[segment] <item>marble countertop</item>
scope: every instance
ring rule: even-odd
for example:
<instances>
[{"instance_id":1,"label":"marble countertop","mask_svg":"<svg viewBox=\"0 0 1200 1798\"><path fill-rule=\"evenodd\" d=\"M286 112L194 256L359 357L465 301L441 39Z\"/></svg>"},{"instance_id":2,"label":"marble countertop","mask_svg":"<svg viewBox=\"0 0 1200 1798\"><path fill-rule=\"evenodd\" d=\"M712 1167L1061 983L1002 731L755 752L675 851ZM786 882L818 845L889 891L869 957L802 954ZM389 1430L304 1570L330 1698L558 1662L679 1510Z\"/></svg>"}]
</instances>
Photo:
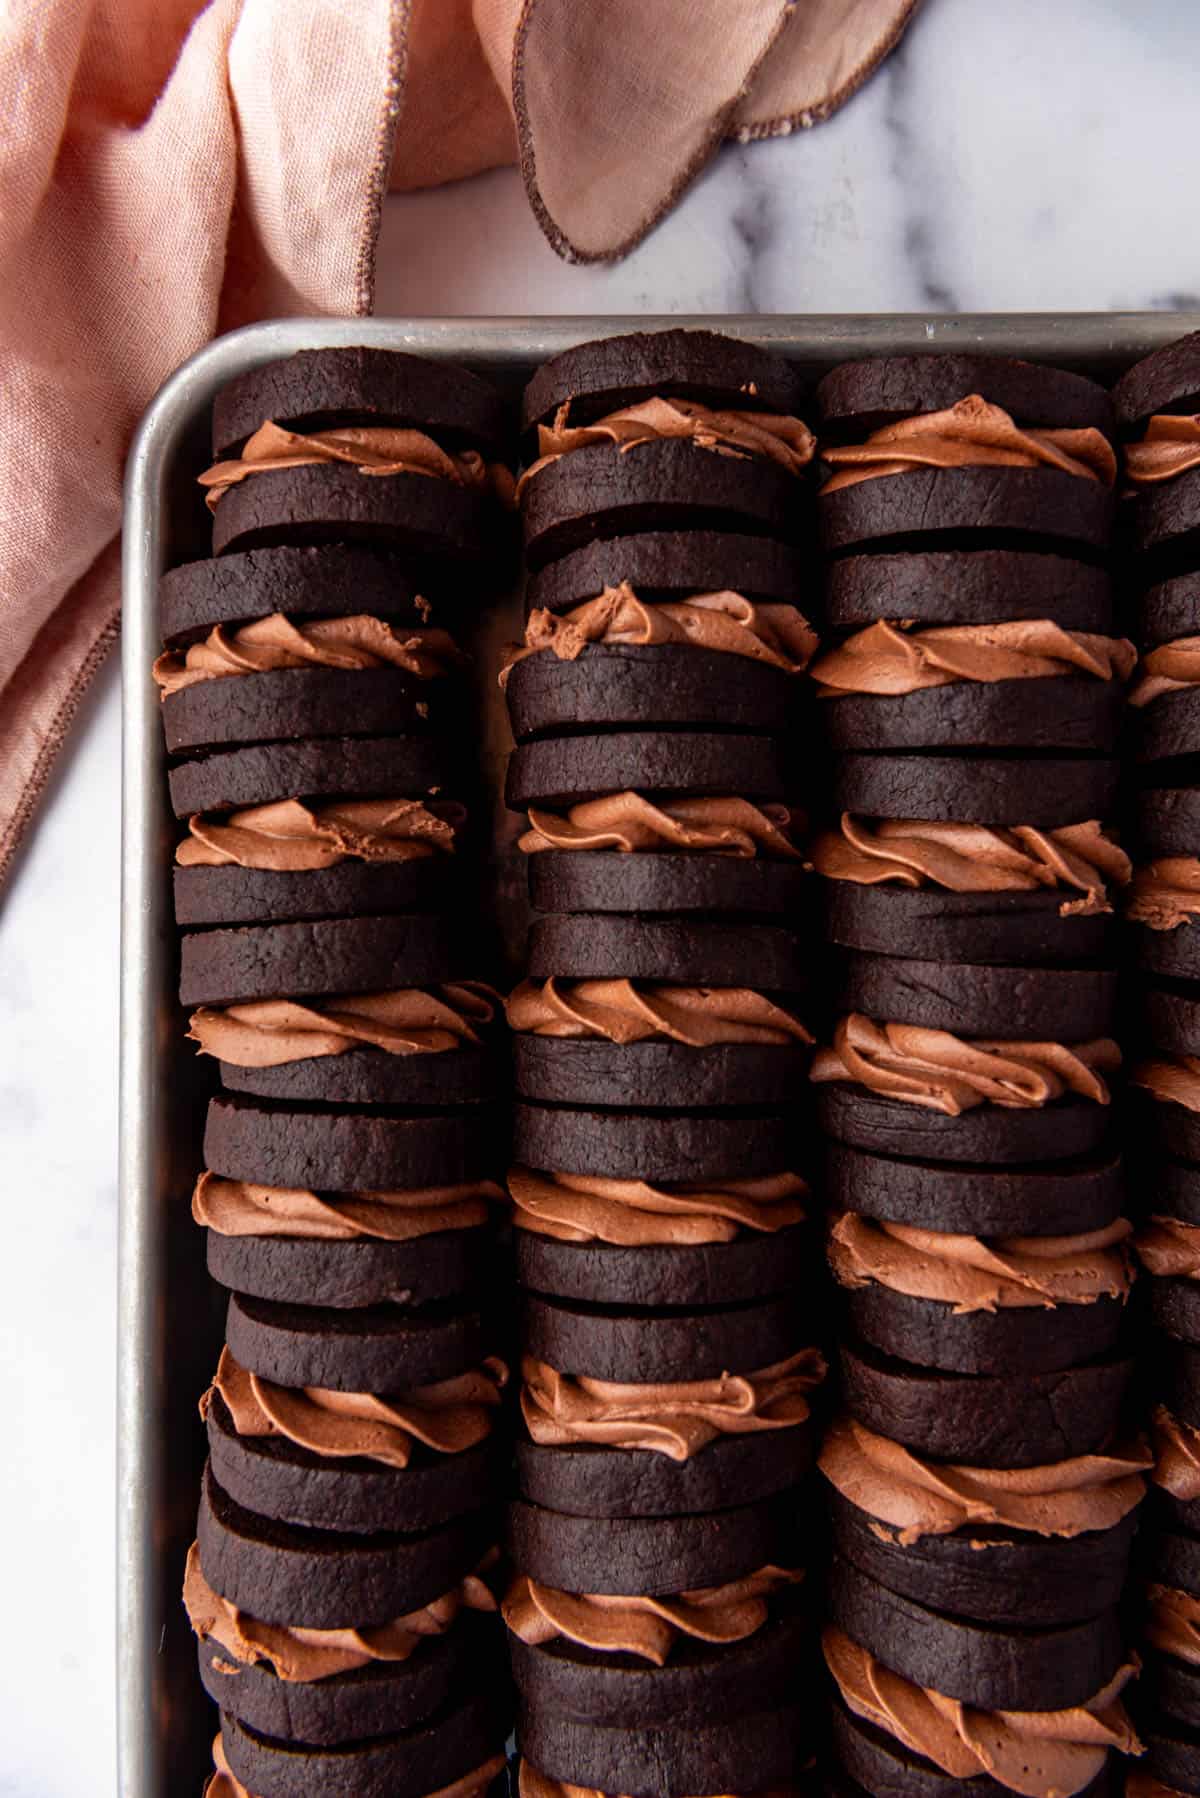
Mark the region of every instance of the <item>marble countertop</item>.
<instances>
[{"instance_id":1,"label":"marble countertop","mask_svg":"<svg viewBox=\"0 0 1200 1798\"><path fill-rule=\"evenodd\" d=\"M1200 14L1171 0L1010 0L929 0L900 50L843 113L819 129L756 147L727 149L653 238L616 268L567 267L544 243L512 170L387 204L380 261L379 312L388 314L1193 308L1200 305L1200 249L1191 139ZM98 680L0 916L0 1123L8 1151L6 1290L0 1328L9 1436L0 1490L9 1625L0 1635L0 1791L8 1798L92 1798L115 1791L112 1689L115 1349L117 943L119 902L119 685L113 665Z\"/></svg>"}]
</instances>

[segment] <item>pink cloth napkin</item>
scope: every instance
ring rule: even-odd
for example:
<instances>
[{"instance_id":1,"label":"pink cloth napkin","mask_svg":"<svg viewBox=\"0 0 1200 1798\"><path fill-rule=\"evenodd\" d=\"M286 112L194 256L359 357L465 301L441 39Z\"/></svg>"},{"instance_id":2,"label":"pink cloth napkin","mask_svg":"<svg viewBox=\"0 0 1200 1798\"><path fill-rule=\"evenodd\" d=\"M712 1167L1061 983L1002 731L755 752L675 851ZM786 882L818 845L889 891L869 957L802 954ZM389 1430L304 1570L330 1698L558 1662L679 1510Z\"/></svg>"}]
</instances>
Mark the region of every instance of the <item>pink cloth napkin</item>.
<instances>
[{"instance_id":1,"label":"pink cloth napkin","mask_svg":"<svg viewBox=\"0 0 1200 1798\"><path fill-rule=\"evenodd\" d=\"M175 367L219 331L281 313L363 315L372 310L375 248L385 189L424 186L517 161L541 226L560 255L588 261L625 254L671 206L723 139L775 135L818 122L850 96L899 37L918 0L428 0L9 0L0 15L0 388L0 878L4 879L86 686L118 632L121 480L127 446L142 411Z\"/></svg>"}]
</instances>

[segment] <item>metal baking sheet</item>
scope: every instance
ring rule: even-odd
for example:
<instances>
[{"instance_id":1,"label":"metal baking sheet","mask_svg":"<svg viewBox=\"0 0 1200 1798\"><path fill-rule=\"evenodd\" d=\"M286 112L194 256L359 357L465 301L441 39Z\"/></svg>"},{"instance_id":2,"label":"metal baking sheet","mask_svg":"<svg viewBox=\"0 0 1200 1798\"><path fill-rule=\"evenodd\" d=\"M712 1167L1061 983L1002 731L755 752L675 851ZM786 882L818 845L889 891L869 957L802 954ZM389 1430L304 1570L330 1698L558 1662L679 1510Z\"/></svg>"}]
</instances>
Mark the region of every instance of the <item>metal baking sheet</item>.
<instances>
[{"instance_id":1,"label":"metal baking sheet","mask_svg":"<svg viewBox=\"0 0 1200 1798\"><path fill-rule=\"evenodd\" d=\"M214 1713L198 1683L194 1649L179 1595L185 1549L192 1538L203 1441L194 1405L214 1367L224 1311L220 1293L206 1280L202 1242L187 1201L199 1162L203 1107L209 1088L185 1042L175 995L176 953L169 870L177 828L169 813L158 699L148 671L157 652L156 582L166 566L210 552L193 477L206 465L208 413L216 389L252 366L304 349L364 344L461 361L516 392L536 364L577 342L634 329L692 326L725 330L795 359L816 375L850 357L922 351L986 351L1052 362L1110 379L1139 357L1200 326L1200 313L1141 314L667 316L433 320L288 320L255 326L215 341L178 371L152 403L133 445L127 472L124 565L123 861L118 1464L118 1789L124 1798L171 1798L201 1789ZM504 728L497 697L485 721L493 760L498 767Z\"/></svg>"}]
</instances>

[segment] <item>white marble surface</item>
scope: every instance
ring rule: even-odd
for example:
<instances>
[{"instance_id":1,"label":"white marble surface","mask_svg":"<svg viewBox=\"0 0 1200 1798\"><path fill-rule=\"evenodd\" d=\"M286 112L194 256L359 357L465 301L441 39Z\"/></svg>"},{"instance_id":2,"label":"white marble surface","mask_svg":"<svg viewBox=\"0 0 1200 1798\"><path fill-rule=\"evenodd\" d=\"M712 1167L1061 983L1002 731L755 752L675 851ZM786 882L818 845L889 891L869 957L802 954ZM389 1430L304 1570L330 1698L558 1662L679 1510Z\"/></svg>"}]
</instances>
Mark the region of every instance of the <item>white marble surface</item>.
<instances>
[{"instance_id":1,"label":"white marble surface","mask_svg":"<svg viewBox=\"0 0 1200 1798\"><path fill-rule=\"evenodd\" d=\"M616 269L568 268L544 244L511 171L387 205L378 306L389 313L891 310L1171 307L1200 305L1200 236L1192 138L1200 11L1180 0L929 0L900 52L840 117L813 132L759 147L727 150L652 240ZM115 1791L112 1708L116 1035L119 805L117 682L112 668L100 680L0 914L0 1123L5 1149L5 1258L0 1330L6 1436L0 1487L6 1622L0 1633L0 1787L1 1798L90 1798Z\"/></svg>"}]
</instances>

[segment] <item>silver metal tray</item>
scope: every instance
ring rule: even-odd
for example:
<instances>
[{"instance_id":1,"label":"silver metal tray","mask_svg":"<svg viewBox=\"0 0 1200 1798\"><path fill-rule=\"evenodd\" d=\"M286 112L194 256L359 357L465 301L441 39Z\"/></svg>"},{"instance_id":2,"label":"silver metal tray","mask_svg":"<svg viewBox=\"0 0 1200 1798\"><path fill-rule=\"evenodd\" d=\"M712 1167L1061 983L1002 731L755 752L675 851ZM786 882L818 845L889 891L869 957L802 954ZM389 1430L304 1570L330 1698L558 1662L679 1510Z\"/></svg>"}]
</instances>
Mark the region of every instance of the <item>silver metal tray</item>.
<instances>
[{"instance_id":1,"label":"silver metal tray","mask_svg":"<svg viewBox=\"0 0 1200 1798\"><path fill-rule=\"evenodd\" d=\"M172 1798L200 1790L214 1716L198 1682L193 1644L179 1598L184 1554L192 1536L204 1441L194 1404L209 1379L221 1337L222 1299L205 1275L202 1241L191 1220L188 1199L199 1163L203 1108L208 1089L186 1044L175 996L176 954L169 867L177 831L168 811L158 700L148 671L158 650L155 583L166 566L209 553L205 516L193 479L206 462L208 414L216 389L251 366L307 348L366 344L465 362L515 392L538 363L576 342L625 330L687 325L717 327L788 355L816 375L848 358L889 353L979 350L1053 362L1110 379L1139 357L1200 326L1200 313L901 316L852 315L537 319L284 321L254 326L214 342L178 371L155 399L138 432L128 464L124 548L124 747L118 1469L118 1789L124 1798ZM497 699L484 722L493 774L503 760L504 724Z\"/></svg>"}]
</instances>

